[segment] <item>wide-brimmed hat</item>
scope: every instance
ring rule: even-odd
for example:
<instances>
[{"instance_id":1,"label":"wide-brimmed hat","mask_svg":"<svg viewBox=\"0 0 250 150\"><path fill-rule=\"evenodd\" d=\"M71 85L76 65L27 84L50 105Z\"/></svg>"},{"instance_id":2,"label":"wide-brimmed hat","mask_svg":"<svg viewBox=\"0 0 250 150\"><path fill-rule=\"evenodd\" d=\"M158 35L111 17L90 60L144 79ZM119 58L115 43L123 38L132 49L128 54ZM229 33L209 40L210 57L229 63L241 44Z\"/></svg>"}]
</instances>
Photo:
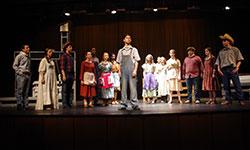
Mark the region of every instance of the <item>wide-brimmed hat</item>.
<instances>
[{"instance_id":1,"label":"wide-brimmed hat","mask_svg":"<svg viewBox=\"0 0 250 150\"><path fill-rule=\"evenodd\" d=\"M231 42L233 45L234 41L234 40L229 34L225 33L224 35L220 35L219 38L223 40L227 40Z\"/></svg>"},{"instance_id":2,"label":"wide-brimmed hat","mask_svg":"<svg viewBox=\"0 0 250 150\"><path fill-rule=\"evenodd\" d=\"M68 46L71 45L72 47L72 43L70 42L66 42L63 47L63 51L65 51Z\"/></svg>"},{"instance_id":3,"label":"wide-brimmed hat","mask_svg":"<svg viewBox=\"0 0 250 150\"><path fill-rule=\"evenodd\" d=\"M195 53L196 49L193 47L191 46L187 48L186 51L194 51Z\"/></svg>"}]
</instances>

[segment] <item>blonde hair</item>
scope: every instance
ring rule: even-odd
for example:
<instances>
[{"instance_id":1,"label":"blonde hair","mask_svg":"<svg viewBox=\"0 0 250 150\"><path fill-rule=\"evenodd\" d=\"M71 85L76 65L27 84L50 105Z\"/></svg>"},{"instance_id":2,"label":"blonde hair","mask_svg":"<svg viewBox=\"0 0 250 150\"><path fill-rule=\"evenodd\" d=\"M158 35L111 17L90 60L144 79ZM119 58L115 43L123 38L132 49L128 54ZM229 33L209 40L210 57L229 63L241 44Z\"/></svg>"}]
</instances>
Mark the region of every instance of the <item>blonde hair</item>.
<instances>
[{"instance_id":1,"label":"blonde hair","mask_svg":"<svg viewBox=\"0 0 250 150\"><path fill-rule=\"evenodd\" d=\"M145 63L147 63L147 60L152 60L152 63L154 63L153 56L150 54L148 54L145 58Z\"/></svg>"}]
</instances>

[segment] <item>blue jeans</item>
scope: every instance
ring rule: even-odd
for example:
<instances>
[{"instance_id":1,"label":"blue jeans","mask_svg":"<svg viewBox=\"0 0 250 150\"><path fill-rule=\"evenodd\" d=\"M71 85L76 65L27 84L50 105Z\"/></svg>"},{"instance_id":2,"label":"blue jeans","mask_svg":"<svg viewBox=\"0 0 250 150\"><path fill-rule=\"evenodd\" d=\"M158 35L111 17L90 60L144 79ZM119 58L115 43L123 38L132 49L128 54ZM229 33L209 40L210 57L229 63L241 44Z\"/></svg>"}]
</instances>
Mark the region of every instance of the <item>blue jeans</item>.
<instances>
[{"instance_id":1,"label":"blue jeans","mask_svg":"<svg viewBox=\"0 0 250 150\"><path fill-rule=\"evenodd\" d=\"M72 90L73 82L75 80L71 79L67 79L67 80L62 82L62 103L64 108L70 108L72 106L73 94L73 88Z\"/></svg>"},{"instance_id":2,"label":"blue jeans","mask_svg":"<svg viewBox=\"0 0 250 150\"><path fill-rule=\"evenodd\" d=\"M186 79L187 91L188 95L187 99L191 101L192 101L192 88L194 85L194 92L195 100L200 100L200 77L196 77L194 78L190 78Z\"/></svg>"},{"instance_id":3,"label":"blue jeans","mask_svg":"<svg viewBox=\"0 0 250 150\"><path fill-rule=\"evenodd\" d=\"M15 93L17 101L17 105L19 105L23 108L27 108L28 106L28 97L30 85L31 78L30 76L16 75L16 86Z\"/></svg>"},{"instance_id":4,"label":"blue jeans","mask_svg":"<svg viewBox=\"0 0 250 150\"><path fill-rule=\"evenodd\" d=\"M121 105L124 105L122 106L127 107L129 102L132 106L136 106L138 105L137 90L137 80L135 76L134 79L130 73L129 74L123 73L121 79L122 88L121 95ZM130 93L130 101L128 101L127 96L127 91L128 85L129 83Z\"/></svg>"},{"instance_id":5,"label":"blue jeans","mask_svg":"<svg viewBox=\"0 0 250 150\"><path fill-rule=\"evenodd\" d=\"M243 96L242 87L241 89L241 84L240 82L238 73L233 73L234 68L232 67L226 67L222 68L222 71L224 75L222 77L223 87L225 92L225 96L226 100L230 101L232 100L230 86L230 81L231 79L233 83L235 88L236 93L238 100L244 100Z\"/></svg>"}]
</instances>

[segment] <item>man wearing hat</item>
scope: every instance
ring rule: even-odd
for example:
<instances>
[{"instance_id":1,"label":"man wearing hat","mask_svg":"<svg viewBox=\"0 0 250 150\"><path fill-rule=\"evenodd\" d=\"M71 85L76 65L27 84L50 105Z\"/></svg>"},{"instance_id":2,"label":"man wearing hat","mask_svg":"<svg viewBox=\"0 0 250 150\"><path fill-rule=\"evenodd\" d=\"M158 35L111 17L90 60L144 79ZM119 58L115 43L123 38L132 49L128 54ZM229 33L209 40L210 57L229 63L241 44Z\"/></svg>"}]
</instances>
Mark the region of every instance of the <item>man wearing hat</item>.
<instances>
[{"instance_id":1,"label":"man wearing hat","mask_svg":"<svg viewBox=\"0 0 250 150\"><path fill-rule=\"evenodd\" d=\"M234 40L230 35L226 33L226 34L219 36L219 37L222 41L224 48L220 50L217 58L215 64L216 65L218 66L218 71L219 73L222 77L223 86L225 93L225 102L224 100L221 104L225 105L232 104L232 100L230 88L230 80L232 80L233 84L234 84L237 96L240 104L242 105L246 104L242 101L244 100L241 85L239 78L238 70L239 70L241 63L244 59L240 51L237 47L233 46L234 42Z\"/></svg>"},{"instance_id":2,"label":"man wearing hat","mask_svg":"<svg viewBox=\"0 0 250 150\"><path fill-rule=\"evenodd\" d=\"M74 77L75 79L74 72L74 60L72 54L71 55L72 49L72 43L70 42L66 42L63 48L64 53L60 58L60 66L62 78L62 98L63 108L70 108L72 107L73 91L72 87L73 85Z\"/></svg>"}]
</instances>

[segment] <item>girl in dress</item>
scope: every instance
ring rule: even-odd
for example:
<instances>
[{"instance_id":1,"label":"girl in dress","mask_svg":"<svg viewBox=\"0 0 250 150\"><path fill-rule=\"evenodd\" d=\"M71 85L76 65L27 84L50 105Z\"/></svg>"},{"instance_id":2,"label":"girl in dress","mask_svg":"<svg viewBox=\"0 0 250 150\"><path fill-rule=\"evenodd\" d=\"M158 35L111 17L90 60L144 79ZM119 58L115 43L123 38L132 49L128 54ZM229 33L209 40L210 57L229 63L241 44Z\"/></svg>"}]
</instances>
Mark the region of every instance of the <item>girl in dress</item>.
<instances>
[{"instance_id":1,"label":"girl in dress","mask_svg":"<svg viewBox=\"0 0 250 150\"><path fill-rule=\"evenodd\" d=\"M160 80L159 79L159 74L160 70L162 67L161 61L161 57L159 55L157 58L157 63L155 65L155 70L154 74L157 82L156 92L157 98L158 98L162 97L159 95L158 88Z\"/></svg>"},{"instance_id":2,"label":"girl in dress","mask_svg":"<svg viewBox=\"0 0 250 150\"><path fill-rule=\"evenodd\" d=\"M120 90L120 76L119 74L120 70L120 66L116 61L116 56L113 52L111 57L112 69L112 74L114 81L114 85L113 83L114 89L114 98L112 98L112 105L119 104L118 100L117 102L117 97L118 93Z\"/></svg>"},{"instance_id":3,"label":"girl in dress","mask_svg":"<svg viewBox=\"0 0 250 150\"><path fill-rule=\"evenodd\" d=\"M42 110L47 108L58 109L59 109L58 99L57 80L55 68L55 64L53 60L51 59L53 54L53 49L46 48L45 51L45 57L40 61L39 68L38 72L39 72L38 94L38 95L35 108L37 110Z\"/></svg>"},{"instance_id":4,"label":"girl in dress","mask_svg":"<svg viewBox=\"0 0 250 150\"><path fill-rule=\"evenodd\" d=\"M88 107L94 107L93 102L93 97L96 96L96 92L95 88L96 84L96 79L95 66L93 61L92 60L92 55L90 51L89 50L86 54L86 59L82 61L81 65L80 76L81 85L80 86L80 94L83 98L83 104L85 108Z\"/></svg>"},{"instance_id":5,"label":"girl in dress","mask_svg":"<svg viewBox=\"0 0 250 150\"><path fill-rule=\"evenodd\" d=\"M208 47L204 49L205 55L204 64L203 77L202 90L204 91L208 91L209 95L209 101L206 102L206 104L216 104L216 90L219 88L218 79L216 76L216 70L214 65L215 63L216 58L212 55L212 49L209 47Z\"/></svg>"},{"instance_id":6,"label":"girl in dress","mask_svg":"<svg viewBox=\"0 0 250 150\"><path fill-rule=\"evenodd\" d=\"M178 102L182 104L180 91L182 91L182 85L180 81L181 79L181 64L180 60L176 58L176 51L173 49L172 48L169 52L170 57L167 61L167 75L169 91L169 99L168 104L171 104L172 102L173 92L176 91L178 96Z\"/></svg>"},{"instance_id":7,"label":"girl in dress","mask_svg":"<svg viewBox=\"0 0 250 150\"><path fill-rule=\"evenodd\" d=\"M156 87L157 83L154 74L155 69L155 65L153 60L153 56L150 54L148 54L145 59L145 63L142 65L143 71L143 90L142 94L143 100L144 102L148 102L148 104L151 100L150 99L152 98L152 103L156 102L155 101L156 95Z\"/></svg>"},{"instance_id":8,"label":"girl in dress","mask_svg":"<svg viewBox=\"0 0 250 150\"><path fill-rule=\"evenodd\" d=\"M103 100L103 104L104 106L108 106L108 100L114 98L114 95L113 78L111 70L112 70L112 64L109 60L109 54L106 52L104 52L103 55L103 59L99 64L98 66L100 74L100 79L99 77L101 92L101 97Z\"/></svg>"},{"instance_id":9,"label":"girl in dress","mask_svg":"<svg viewBox=\"0 0 250 150\"><path fill-rule=\"evenodd\" d=\"M165 57L161 57L161 66L159 68L158 73L159 71L158 78L159 83L158 88L158 97L165 101L166 101L168 93L169 93L167 79L167 68L166 61Z\"/></svg>"}]
</instances>

